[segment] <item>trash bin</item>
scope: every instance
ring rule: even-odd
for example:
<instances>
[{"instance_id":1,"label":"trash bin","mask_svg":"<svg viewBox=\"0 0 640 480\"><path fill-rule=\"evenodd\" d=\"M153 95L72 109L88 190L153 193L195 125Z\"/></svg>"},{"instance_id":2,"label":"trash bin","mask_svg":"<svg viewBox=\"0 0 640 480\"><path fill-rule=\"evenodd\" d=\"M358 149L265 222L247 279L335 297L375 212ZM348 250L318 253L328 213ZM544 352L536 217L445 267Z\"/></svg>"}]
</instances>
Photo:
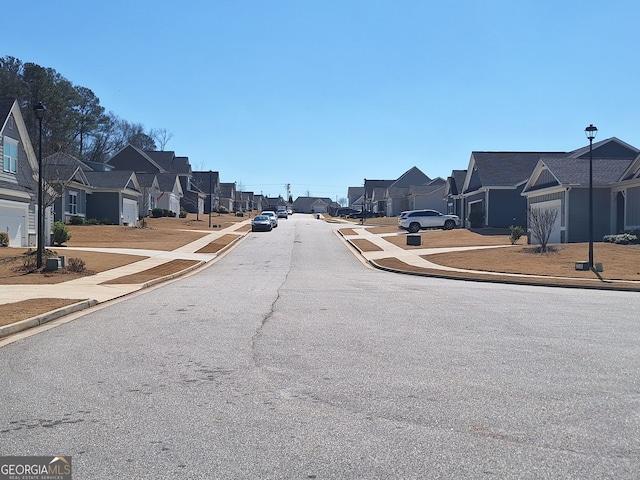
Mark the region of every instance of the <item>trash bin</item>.
<instances>
[{"instance_id":1,"label":"trash bin","mask_svg":"<svg viewBox=\"0 0 640 480\"><path fill-rule=\"evenodd\" d=\"M407 245L410 246L421 246L421 235L419 234L409 234L411 235L407 235Z\"/></svg>"},{"instance_id":2,"label":"trash bin","mask_svg":"<svg viewBox=\"0 0 640 480\"><path fill-rule=\"evenodd\" d=\"M320 219L320 214L316 214L316 219Z\"/></svg>"}]
</instances>

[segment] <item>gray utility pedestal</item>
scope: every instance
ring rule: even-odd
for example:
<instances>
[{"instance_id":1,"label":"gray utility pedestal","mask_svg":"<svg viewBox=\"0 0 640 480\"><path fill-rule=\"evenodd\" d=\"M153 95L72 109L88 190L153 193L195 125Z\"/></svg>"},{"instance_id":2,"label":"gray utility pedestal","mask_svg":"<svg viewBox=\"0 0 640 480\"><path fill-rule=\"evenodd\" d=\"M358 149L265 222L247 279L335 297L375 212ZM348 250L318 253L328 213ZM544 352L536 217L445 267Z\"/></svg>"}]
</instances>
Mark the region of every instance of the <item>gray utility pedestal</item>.
<instances>
[{"instance_id":1,"label":"gray utility pedestal","mask_svg":"<svg viewBox=\"0 0 640 480\"><path fill-rule=\"evenodd\" d=\"M421 246L421 235L417 234L410 234L408 235L407 236L407 245L412 246Z\"/></svg>"}]
</instances>

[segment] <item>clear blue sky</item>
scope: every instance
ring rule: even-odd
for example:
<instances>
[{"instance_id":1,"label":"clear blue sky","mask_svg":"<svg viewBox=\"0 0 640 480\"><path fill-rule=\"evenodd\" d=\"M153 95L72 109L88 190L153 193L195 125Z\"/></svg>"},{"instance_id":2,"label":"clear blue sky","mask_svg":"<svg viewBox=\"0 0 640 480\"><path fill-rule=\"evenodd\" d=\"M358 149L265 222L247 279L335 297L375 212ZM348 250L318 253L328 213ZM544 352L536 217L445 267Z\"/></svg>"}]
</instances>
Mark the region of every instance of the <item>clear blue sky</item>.
<instances>
[{"instance_id":1,"label":"clear blue sky","mask_svg":"<svg viewBox=\"0 0 640 480\"><path fill-rule=\"evenodd\" d=\"M4 16L1 54L50 67L75 84L92 89L106 109L128 121L150 128L165 128L174 135L165 148L190 159L193 169L219 171L222 182L240 182L246 189L274 196L285 195L285 184L290 183L292 195L345 197L349 186L361 186L364 179L395 179L414 165L432 178L449 176L453 169L466 169L472 150L565 151L588 145L583 129L592 122L600 129L596 141L613 136L640 148L640 28L640 1L544 0L534 2L513 0L422 1L384 0L214 0L170 2L159 0L113 0L107 1L13 1L9 16Z\"/></svg>"}]
</instances>

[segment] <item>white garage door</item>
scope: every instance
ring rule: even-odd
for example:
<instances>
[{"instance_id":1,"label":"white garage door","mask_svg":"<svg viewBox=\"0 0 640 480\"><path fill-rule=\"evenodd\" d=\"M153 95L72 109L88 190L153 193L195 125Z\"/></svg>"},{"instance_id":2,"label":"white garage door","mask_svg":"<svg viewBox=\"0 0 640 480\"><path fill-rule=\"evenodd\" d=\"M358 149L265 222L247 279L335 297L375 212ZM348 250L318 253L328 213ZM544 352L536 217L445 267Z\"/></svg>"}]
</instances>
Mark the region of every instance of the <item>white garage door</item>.
<instances>
[{"instance_id":1,"label":"white garage door","mask_svg":"<svg viewBox=\"0 0 640 480\"><path fill-rule=\"evenodd\" d=\"M552 244L561 242L561 200L553 200L551 201L531 204L531 209L553 209L557 210L557 217L553 226L551 232L548 243ZM531 241L533 243L539 243L538 239L532 236Z\"/></svg>"},{"instance_id":2,"label":"white garage door","mask_svg":"<svg viewBox=\"0 0 640 480\"><path fill-rule=\"evenodd\" d=\"M123 198L123 223L130 226L135 226L137 222L138 218L137 212L138 206L138 202L134 200Z\"/></svg>"},{"instance_id":3,"label":"white garage door","mask_svg":"<svg viewBox=\"0 0 640 480\"><path fill-rule=\"evenodd\" d=\"M10 245L15 247L26 246L27 224L28 209L23 204L16 204L13 202L0 202L0 230L8 233L9 237Z\"/></svg>"}]
</instances>

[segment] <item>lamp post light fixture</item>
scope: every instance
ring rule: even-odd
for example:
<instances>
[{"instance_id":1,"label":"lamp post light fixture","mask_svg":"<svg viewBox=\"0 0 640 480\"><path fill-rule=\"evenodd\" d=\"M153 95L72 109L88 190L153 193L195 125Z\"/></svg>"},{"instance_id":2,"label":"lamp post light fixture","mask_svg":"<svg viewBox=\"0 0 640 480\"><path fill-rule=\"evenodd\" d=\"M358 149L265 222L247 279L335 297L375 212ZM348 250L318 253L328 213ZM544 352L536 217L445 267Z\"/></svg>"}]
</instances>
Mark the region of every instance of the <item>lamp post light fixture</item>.
<instances>
[{"instance_id":1,"label":"lamp post light fixture","mask_svg":"<svg viewBox=\"0 0 640 480\"><path fill-rule=\"evenodd\" d=\"M42 121L46 111L45 105L40 101L38 104L34 106L34 112L39 124L39 139L38 162L38 193L37 226L37 245L36 268L41 269L43 262L44 240L44 224L43 191L43 171L42 148Z\"/></svg>"},{"instance_id":2,"label":"lamp post light fixture","mask_svg":"<svg viewBox=\"0 0 640 480\"><path fill-rule=\"evenodd\" d=\"M592 150L593 140L597 134L597 129L592 123L585 129L585 133L589 141L589 270L594 270L593 236L593 161Z\"/></svg>"}]
</instances>

